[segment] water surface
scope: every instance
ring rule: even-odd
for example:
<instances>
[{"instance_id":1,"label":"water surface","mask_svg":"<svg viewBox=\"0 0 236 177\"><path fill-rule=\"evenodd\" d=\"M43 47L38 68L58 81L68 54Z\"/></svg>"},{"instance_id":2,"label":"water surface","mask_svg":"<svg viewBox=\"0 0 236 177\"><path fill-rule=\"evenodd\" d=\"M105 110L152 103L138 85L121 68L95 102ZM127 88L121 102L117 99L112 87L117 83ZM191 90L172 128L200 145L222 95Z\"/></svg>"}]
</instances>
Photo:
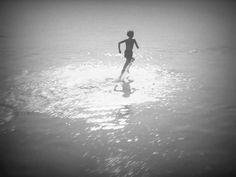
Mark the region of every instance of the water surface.
<instances>
[{"instance_id":1,"label":"water surface","mask_svg":"<svg viewBox=\"0 0 236 177\"><path fill-rule=\"evenodd\" d=\"M2 7L5 21L1 27L1 71L0 134L3 175L12 176L149 176L233 176L235 160L235 97L234 72L232 68L235 63L234 57L235 53L232 31L234 27L232 12L235 3L216 1L214 5L211 1L195 3L183 1L175 2L169 1L126 3L91 2L82 2L40 2L4 3ZM141 50L134 50L135 62L124 82L116 82L125 59L117 53L117 42L125 38L126 31L133 28Z\"/></svg>"}]
</instances>

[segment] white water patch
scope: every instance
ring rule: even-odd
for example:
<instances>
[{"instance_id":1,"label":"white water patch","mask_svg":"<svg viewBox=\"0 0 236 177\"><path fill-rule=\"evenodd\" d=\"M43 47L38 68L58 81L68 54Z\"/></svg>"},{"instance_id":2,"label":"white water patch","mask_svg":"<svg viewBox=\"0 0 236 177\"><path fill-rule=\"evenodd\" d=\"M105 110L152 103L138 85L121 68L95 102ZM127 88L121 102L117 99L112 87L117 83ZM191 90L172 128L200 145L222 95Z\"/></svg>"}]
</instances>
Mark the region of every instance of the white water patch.
<instances>
[{"instance_id":1,"label":"white water patch","mask_svg":"<svg viewBox=\"0 0 236 177\"><path fill-rule=\"evenodd\" d=\"M14 86L8 95L5 99L5 103L13 106L19 111L25 111L45 113L55 117L74 119L81 118L93 118L90 122L94 119L96 123L103 122L100 120L95 120L96 118L109 117L108 121L112 121L115 114L125 106L130 105L134 105L158 101L162 103L166 102L180 92L185 90L191 84L191 78L186 77L183 73L171 72L160 66L156 65L135 66L131 67L131 73L128 77L133 79L131 81L127 78L125 82L116 82L121 69L116 66L106 65L101 62L99 63L91 63L93 62L76 65L69 65L57 68L50 68L41 72L29 73L25 73L14 78ZM103 126L99 125L99 127L108 128L104 123ZM109 122L105 120L106 124Z\"/></svg>"}]
</instances>

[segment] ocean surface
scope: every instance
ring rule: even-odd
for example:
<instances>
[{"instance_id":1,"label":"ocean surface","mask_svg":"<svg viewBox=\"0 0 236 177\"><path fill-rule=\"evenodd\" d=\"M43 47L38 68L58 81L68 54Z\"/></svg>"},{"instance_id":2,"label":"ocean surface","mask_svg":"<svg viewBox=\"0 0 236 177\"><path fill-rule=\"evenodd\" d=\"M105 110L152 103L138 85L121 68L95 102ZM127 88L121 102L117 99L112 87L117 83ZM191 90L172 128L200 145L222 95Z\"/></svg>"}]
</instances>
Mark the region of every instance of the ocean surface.
<instances>
[{"instance_id":1,"label":"ocean surface","mask_svg":"<svg viewBox=\"0 0 236 177\"><path fill-rule=\"evenodd\" d=\"M0 49L0 150L1 176L26 177L76 177L171 177L236 176L236 141L236 118L235 53L235 4L231 1L104 1L10 1L1 4ZM134 36L141 49L134 49L135 61L123 82L116 82L125 61L123 54L118 54L118 42L125 39L127 30L134 30Z\"/></svg>"}]
</instances>

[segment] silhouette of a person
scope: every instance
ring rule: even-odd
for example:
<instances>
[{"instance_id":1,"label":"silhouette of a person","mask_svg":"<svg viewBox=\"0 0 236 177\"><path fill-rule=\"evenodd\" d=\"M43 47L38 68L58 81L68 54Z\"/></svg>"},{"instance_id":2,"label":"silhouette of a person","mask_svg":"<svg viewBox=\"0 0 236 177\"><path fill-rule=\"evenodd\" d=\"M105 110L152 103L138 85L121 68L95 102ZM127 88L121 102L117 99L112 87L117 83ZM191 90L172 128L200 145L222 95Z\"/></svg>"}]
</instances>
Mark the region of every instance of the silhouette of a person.
<instances>
[{"instance_id":1,"label":"silhouette of a person","mask_svg":"<svg viewBox=\"0 0 236 177\"><path fill-rule=\"evenodd\" d=\"M116 88L119 86L117 84L114 88L114 91L119 92L123 92L123 96L122 94L123 97L128 97L137 90L134 88L131 89L130 84L132 81L127 81L129 82L123 81L122 82L122 88L120 89Z\"/></svg>"},{"instance_id":2,"label":"silhouette of a person","mask_svg":"<svg viewBox=\"0 0 236 177\"><path fill-rule=\"evenodd\" d=\"M126 48L124 54L125 59L126 57L126 61L121 72L121 74L119 78L120 81L127 67L127 72L129 72L129 69L131 65L135 59L133 57L133 45L135 44L138 49L139 47L135 39L133 39L134 33L133 31L128 31L127 33L128 39L123 40L118 43L118 49L120 54L121 52L120 46L123 42L124 43L126 44Z\"/></svg>"}]
</instances>

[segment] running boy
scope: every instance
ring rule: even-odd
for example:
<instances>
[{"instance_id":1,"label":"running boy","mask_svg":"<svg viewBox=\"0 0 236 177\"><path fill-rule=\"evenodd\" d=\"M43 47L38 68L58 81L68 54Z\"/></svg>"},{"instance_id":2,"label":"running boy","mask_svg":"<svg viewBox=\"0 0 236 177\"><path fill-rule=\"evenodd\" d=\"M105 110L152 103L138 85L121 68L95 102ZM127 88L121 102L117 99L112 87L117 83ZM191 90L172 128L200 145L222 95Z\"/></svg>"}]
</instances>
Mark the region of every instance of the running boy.
<instances>
[{"instance_id":1,"label":"running boy","mask_svg":"<svg viewBox=\"0 0 236 177\"><path fill-rule=\"evenodd\" d=\"M138 49L139 47L135 39L133 39L134 33L133 31L129 31L128 30L127 35L129 38L122 41L118 43L118 47L119 53L121 53L120 44L125 43L126 45L126 49L124 53L124 57L126 58L126 61L121 72L121 74L119 78L120 81L125 71L127 67L127 72L129 72L129 69L132 63L135 59L133 57L133 45L135 44ZM129 64L129 68L128 66Z\"/></svg>"}]
</instances>

